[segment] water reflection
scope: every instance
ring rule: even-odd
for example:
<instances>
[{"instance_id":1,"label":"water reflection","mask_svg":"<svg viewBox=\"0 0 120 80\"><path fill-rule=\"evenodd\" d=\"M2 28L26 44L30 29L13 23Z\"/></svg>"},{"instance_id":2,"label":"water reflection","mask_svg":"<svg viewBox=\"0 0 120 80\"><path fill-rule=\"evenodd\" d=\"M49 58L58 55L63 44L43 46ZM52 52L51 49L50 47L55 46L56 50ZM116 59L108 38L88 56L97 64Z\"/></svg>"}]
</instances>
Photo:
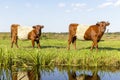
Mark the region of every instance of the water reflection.
<instances>
[{"instance_id":1,"label":"water reflection","mask_svg":"<svg viewBox=\"0 0 120 80\"><path fill-rule=\"evenodd\" d=\"M98 71L96 69L93 73L92 71L92 75L87 74L83 73L78 75L77 74L75 71L69 70L67 72L68 76L68 80L100 80L100 76L98 75Z\"/></svg>"},{"instance_id":2,"label":"water reflection","mask_svg":"<svg viewBox=\"0 0 120 80\"><path fill-rule=\"evenodd\" d=\"M40 71L39 67L32 67L34 68L30 69L24 71L20 70L13 73L12 76L12 80L42 80L40 79L41 77Z\"/></svg>"},{"instance_id":3,"label":"water reflection","mask_svg":"<svg viewBox=\"0 0 120 80\"><path fill-rule=\"evenodd\" d=\"M0 80L119 80L120 78L120 69L118 68L107 69L89 68L91 69L87 68L69 67L54 67L56 68L50 67L41 67L35 66L35 67L23 69L22 68L18 69L10 69L12 70L3 68L0 69Z\"/></svg>"},{"instance_id":4,"label":"water reflection","mask_svg":"<svg viewBox=\"0 0 120 80\"><path fill-rule=\"evenodd\" d=\"M81 75L76 77L77 80L100 80L100 76L95 72L94 71L92 75L82 74Z\"/></svg>"}]
</instances>

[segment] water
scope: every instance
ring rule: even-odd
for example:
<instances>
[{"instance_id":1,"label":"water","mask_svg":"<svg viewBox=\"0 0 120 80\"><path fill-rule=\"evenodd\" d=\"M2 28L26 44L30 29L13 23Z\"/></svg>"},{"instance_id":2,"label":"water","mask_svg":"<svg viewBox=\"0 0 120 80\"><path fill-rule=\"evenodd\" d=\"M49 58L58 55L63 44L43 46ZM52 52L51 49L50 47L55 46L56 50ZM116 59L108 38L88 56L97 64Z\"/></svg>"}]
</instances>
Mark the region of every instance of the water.
<instances>
[{"instance_id":1,"label":"water","mask_svg":"<svg viewBox=\"0 0 120 80\"><path fill-rule=\"evenodd\" d=\"M41 80L120 80L120 70L118 69L112 68L114 69L103 69L105 70L97 69L98 70L90 69L85 69L87 70L83 69L76 69L78 70L73 69L69 69L65 70L66 69L59 70L59 68L53 68L55 69L51 72L49 72L45 71L41 73Z\"/></svg>"},{"instance_id":2,"label":"water","mask_svg":"<svg viewBox=\"0 0 120 80\"><path fill-rule=\"evenodd\" d=\"M120 69L118 68L113 67L101 68L88 68L72 67L53 67L55 68L51 67L48 67L44 68L39 68L41 69L35 68L31 68L26 70L24 69L11 70L2 68L1 70L0 68L0 80L120 80Z\"/></svg>"}]
</instances>

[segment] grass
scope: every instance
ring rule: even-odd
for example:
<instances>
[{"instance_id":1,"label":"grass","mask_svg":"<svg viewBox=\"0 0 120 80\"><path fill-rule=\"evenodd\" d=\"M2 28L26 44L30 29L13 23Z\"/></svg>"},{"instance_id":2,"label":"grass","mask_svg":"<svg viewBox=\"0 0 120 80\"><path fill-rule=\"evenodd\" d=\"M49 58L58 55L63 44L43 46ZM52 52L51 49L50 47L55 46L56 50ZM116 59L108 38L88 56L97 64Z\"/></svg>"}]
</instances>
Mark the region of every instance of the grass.
<instances>
[{"instance_id":1,"label":"grass","mask_svg":"<svg viewBox=\"0 0 120 80\"><path fill-rule=\"evenodd\" d=\"M90 67L94 66L98 67L103 66L120 66L120 43L118 35L114 34L110 34L103 36L103 38L101 42L99 44L99 50L97 53L96 50L90 51L91 41L81 41L77 40L77 50L74 50L72 44L71 46L71 50L68 51L67 48L67 35L65 34L54 34L50 33L48 34L44 34L42 35L42 39L40 40L41 44L41 49L34 48L34 50L31 46L31 41L23 41L19 40L19 47L21 48L16 48L14 45L14 48L10 48L10 37L8 37L0 38L0 62L1 66L6 67L28 67L37 65L40 66L54 66L58 65L63 66L81 66ZM6 36L11 35L8 32L8 35L6 33ZM115 36L116 38L116 39L114 38L110 38ZM109 37L107 36L111 36L112 37Z\"/></svg>"}]
</instances>

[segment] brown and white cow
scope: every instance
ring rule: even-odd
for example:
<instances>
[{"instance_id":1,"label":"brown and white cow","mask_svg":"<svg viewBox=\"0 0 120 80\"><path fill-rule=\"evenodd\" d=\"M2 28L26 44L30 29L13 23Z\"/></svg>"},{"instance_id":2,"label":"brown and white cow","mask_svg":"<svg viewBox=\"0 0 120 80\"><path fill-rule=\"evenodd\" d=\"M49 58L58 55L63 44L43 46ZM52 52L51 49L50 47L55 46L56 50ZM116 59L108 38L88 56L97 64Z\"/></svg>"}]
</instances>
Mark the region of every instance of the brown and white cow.
<instances>
[{"instance_id":1,"label":"brown and white cow","mask_svg":"<svg viewBox=\"0 0 120 80\"><path fill-rule=\"evenodd\" d=\"M41 35L41 29L45 27L42 25L36 25L32 27L27 27L21 26L18 24L12 24L11 27L11 48L13 48L13 44L15 43L18 49L18 42L17 44L18 40L18 39L23 40L31 40L32 42L32 47L34 47L36 41L38 48L40 48L40 44L39 40Z\"/></svg>"},{"instance_id":2,"label":"brown and white cow","mask_svg":"<svg viewBox=\"0 0 120 80\"><path fill-rule=\"evenodd\" d=\"M109 26L111 24L109 22L101 21L102 22L98 22L94 25L88 25L74 24L70 24L69 27L69 32L68 47L68 51L70 48L70 44L73 43L74 45L75 50L76 48L76 39L87 40L92 40L93 42L91 47L91 51L95 46L97 51L98 49L98 43L101 39L101 38L103 35L106 29L106 26Z\"/></svg>"}]
</instances>

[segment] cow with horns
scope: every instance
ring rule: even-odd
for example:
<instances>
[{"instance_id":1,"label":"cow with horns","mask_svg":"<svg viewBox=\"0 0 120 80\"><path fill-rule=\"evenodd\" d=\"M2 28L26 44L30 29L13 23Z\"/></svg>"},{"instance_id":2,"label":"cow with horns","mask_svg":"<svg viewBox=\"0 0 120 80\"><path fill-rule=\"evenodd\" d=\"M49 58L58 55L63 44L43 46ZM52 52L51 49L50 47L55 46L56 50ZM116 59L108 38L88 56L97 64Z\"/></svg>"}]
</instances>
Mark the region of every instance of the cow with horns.
<instances>
[{"instance_id":1,"label":"cow with horns","mask_svg":"<svg viewBox=\"0 0 120 80\"><path fill-rule=\"evenodd\" d=\"M68 46L68 51L70 48L70 44L73 43L74 45L75 50L76 48L76 39L87 40L92 40L93 42L91 48L92 51L95 46L97 51L98 49L98 43L101 39L106 29L106 26L109 26L111 24L109 22L101 21L102 22L98 22L94 25L88 25L90 26L86 25L76 24L77 23L73 24L70 24L69 27L69 31Z\"/></svg>"}]
</instances>

